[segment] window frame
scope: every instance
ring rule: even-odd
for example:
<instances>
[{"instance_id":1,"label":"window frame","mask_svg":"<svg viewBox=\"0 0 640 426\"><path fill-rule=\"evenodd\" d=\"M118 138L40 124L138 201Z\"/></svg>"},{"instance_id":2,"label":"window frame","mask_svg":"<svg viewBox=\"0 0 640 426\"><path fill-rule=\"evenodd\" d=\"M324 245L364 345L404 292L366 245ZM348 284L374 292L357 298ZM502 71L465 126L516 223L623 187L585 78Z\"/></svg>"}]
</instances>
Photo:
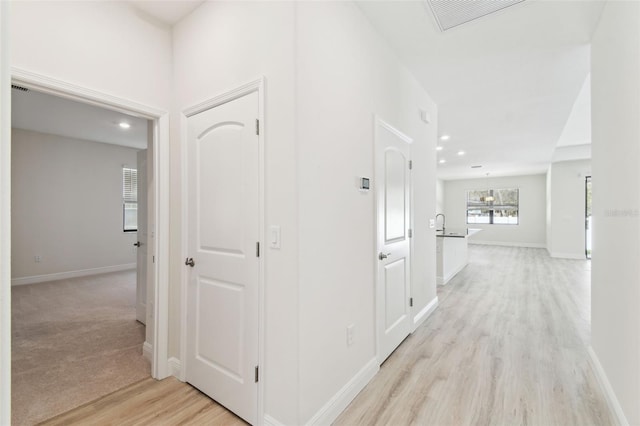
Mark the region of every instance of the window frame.
<instances>
[{"instance_id":1,"label":"window frame","mask_svg":"<svg viewBox=\"0 0 640 426\"><path fill-rule=\"evenodd\" d=\"M516 226L520 224L520 188L516 187L511 187L507 188L470 189L466 189L466 224L471 225L514 225ZM504 203L499 205L495 205L495 193L498 191L515 191L516 195L516 203ZM515 223L495 223L495 212L500 210L511 211L515 211ZM488 218L489 222L485 223L475 222L469 222L469 210L485 210L489 212ZM494 197L494 201L485 201L481 203L476 203L470 204L470 194L473 192L483 192L490 196Z\"/></svg>"},{"instance_id":2,"label":"window frame","mask_svg":"<svg viewBox=\"0 0 640 426\"><path fill-rule=\"evenodd\" d=\"M138 231L137 210L138 205L137 194L137 186L138 182L137 177L137 169L132 167L124 166L122 168L122 229L124 233L134 233ZM131 228L127 228L127 206L135 203L136 217L135 229ZM127 173L131 174L130 175L127 181Z\"/></svg>"}]
</instances>

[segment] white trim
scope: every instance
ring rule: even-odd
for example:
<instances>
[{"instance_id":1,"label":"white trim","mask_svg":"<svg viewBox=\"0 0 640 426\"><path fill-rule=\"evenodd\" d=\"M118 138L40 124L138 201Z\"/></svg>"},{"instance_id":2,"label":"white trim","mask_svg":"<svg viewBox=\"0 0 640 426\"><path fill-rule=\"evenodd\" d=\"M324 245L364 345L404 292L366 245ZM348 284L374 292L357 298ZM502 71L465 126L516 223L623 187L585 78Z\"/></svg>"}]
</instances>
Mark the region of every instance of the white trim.
<instances>
[{"instance_id":1,"label":"white trim","mask_svg":"<svg viewBox=\"0 0 640 426\"><path fill-rule=\"evenodd\" d=\"M285 424L280 422L271 416L266 414L264 415L263 424L265 426L285 426Z\"/></svg>"},{"instance_id":2,"label":"white trim","mask_svg":"<svg viewBox=\"0 0 640 426\"><path fill-rule=\"evenodd\" d=\"M260 244L263 248L262 252L266 254L265 219L265 113L264 109L265 101L265 85L266 81L265 76L261 76L236 88L231 89L183 110L180 116L181 154L182 227L181 258L188 258L188 189L187 162L188 118L199 113L231 101L250 93L258 92L258 117L260 126L258 138L259 142L259 231ZM261 373L261 378L258 383L257 420L260 425L264 420L264 394L266 373L264 352L265 344L264 331L265 315L265 254L259 257L258 324L258 363ZM188 367L187 347L188 273L187 269L183 268L181 274L181 296L180 355L182 362L182 367L177 377L183 381L187 381L186 374Z\"/></svg>"},{"instance_id":3,"label":"white trim","mask_svg":"<svg viewBox=\"0 0 640 426\"><path fill-rule=\"evenodd\" d=\"M628 426L629 423L619 402L604 370L599 360L599 359L592 346L589 346L587 350L589 357L589 362L593 369L599 385L604 394L609 408L618 425L623 426Z\"/></svg>"},{"instance_id":4,"label":"white trim","mask_svg":"<svg viewBox=\"0 0 640 426\"><path fill-rule=\"evenodd\" d=\"M338 417L355 398L362 389L369 383L379 370L378 357L374 357L341 389L305 424L310 425L328 425L335 421Z\"/></svg>"},{"instance_id":5,"label":"white trim","mask_svg":"<svg viewBox=\"0 0 640 426\"><path fill-rule=\"evenodd\" d=\"M586 254L584 253L579 254L571 253L565 253L549 252L550 256L553 258L564 259L585 260L586 260Z\"/></svg>"},{"instance_id":6,"label":"white trim","mask_svg":"<svg viewBox=\"0 0 640 426\"><path fill-rule=\"evenodd\" d=\"M435 310L438 306L439 302L437 295L433 300L426 305L418 314L414 316L413 323L413 328L412 332L416 330Z\"/></svg>"},{"instance_id":7,"label":"white trim","mask_svg":"<svg viewBox=\"0 0 640 426\"><path fill-rule=\"evenodd\" d=\"M9 64L11 59L10 50L9 33L11 1L0 1L0 425L11 425L11 279L11 133L11 76Z\"/></svg>"},{"instance_id":8,"label":"white trim","mask_svg":"<svg viewBox=\"0 0 640 426\"><path fill-rule=\"evenodd\" d=\"M168 357L169 337L169 316L170 226L170 149L169 114L164 114L154 121L154 147L153 151L155 191L154 203L156 221L155 244L154 252L156 257L154 277L155 277L153 313L154 328L152 374L155 379L162 379L169 376L167 361Z\"/></svg>"},{"instance_id":9,"label":"white trim","mask_svg":"<svg viewBox=\"0 0 640 426\"><path fill-rule=\"evenodd\" d=\"M136 268L136 263L128 263L130 264L125 264L103 267L79 270L55 273L31 276L15 278L10 281L12 286L32 284L66 279L115 272L130 270Z\"/></svg>"},{"instance_id":10,"label":"white trim","mask_svg":"<svg viewBox=\"0 0 640 426\"><path fill-rule=\"evenodd\" d=\"M149 342L145 341L143 344L142 350L142 354L144 358L145 358L151 362L152 361L153 353L153 347Z\"/></svg>"},{"instance_id":11,"label":"white trim","mask_svg":"<svg viewBox=\"0 0 640 426\"><path fill-rule=\"evenodd\" d=\"M169 288L169 215L170 211L169 196L170 182L169 178L170 168L169 114L163 110L73 84L21 69L11 68L12 81L22 86L57 96L126 113L154 121L153 143L155 183L154 192L156 217L155 230L149 230L156 235L154 253L156 254L154 292L154 314L152 319L154 332L151 376L159 380L168 376L167 360L168 356ZM6 270L4 263L0 269Z\"/></svg>"},{"instance_id":12,"label":"white trim","mask_svg":"<svg viewBox=\"0 0 640 426\"><path fill-rule=\"evenodd\" d=\"M469 244L480 245L490 245L501 246L514 247L537 248L546 248L546 244L542 243L513 242L492 241L476 240L469 238L468 241Z\"/></svg>"},{"instance_id":13,"label":"white trim","mask_svg":"<svg viewBox=\"0 0 640 426\"><path fill-rule=\"evenodd\" d=\"M181 361L175 357L171 357L168 361L169 368L170 372L171 375L177 378L182 381L185 381L181 379L181 378L183 374L182 371Z\"/></svg>"},{"instance_id":14,"label":"white trim","mask_svg":"<svg viewBox=\"0 0 640 426\"><path fill-rule=\"evenodd\" d=\"M444 277L436 276L436 284L439 285L446 285L451 279L465 268L468 264L469 263L465 263L452 272L446 276Z\"/></svg>"},{"instance_id":15,"label":"white trim","mask_svg":"<svg viewBox=\"0 0 640 426\"><path fill-rule=\"evenodd\" d=\"M83 103L113 110L147 119L156 119L165 114L165 111L129 100L80 86L15 67L11 67L12 82L15 84L59 97L79 101Z\"/></svg>"}]
</instances>

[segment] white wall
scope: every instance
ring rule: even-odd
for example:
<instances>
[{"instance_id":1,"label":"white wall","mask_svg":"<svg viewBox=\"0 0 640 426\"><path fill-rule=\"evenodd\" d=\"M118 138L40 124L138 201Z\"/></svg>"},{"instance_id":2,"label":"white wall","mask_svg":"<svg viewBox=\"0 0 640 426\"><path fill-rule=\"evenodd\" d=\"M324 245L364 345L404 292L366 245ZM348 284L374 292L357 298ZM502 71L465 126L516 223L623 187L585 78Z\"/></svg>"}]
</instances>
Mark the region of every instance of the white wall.
<instances>
[{"instance_id":1,"label":"white wall","mask_svg":"<svg viewBox=\"0 0 640 426\"><path fill-rule=\"evenodd\" d=\"M179 113L186 108L262 76L266 77L264 134L265 140L266 172L266 225L281 225L281 250L266 249L264 253L266 275L265 364L261 369L265 382L265 414L285 424L298 424L298 278L297 274L298 254L298 220L296 156L294 133L295 108L294 65L294 2L206 2L174 28L174 57L175 107L172 122L172 257L175 261L171 276L172 287L171 302L171 355L179 356L180 285L182 269L180 221L181 217L181 141Z\"/></svg>"},{"instance_id":2,"label":"white wall","mask_svg":"<svg viewBox=\"0 0 640 426\"><path fill-rule=\"evenodd\" d=\"M451 180L445 181L445 192L444 210L447 228L478 228L484 230L471 238L469 242L477 242L529 247L546 247L546 178L544 174L534 175L499 177L459 180ZM510 188L519 188L519 225L511 225L466 224L466 191L474 189L487 189L487 185L493 189Z\"/></svg>"},{"instance_id":3,"label":"white wall","mask_svg":"<svg viewBox=\"0 0 640 426\"><path fill-rule=\"evenodd\" d=\"M547 203L547 249L552 257L580 259L585 259L585 177L591 175L591 160L577 160L552 163L547 176L547 186L548 190Z\"/></svg>"},{"instance_id":4,"label":"white wall","mask_svg":"<svg viewBox=\"0 0 640 426\"><path fill-rule=\"evenodd\" d=\"M592 279L592 347L615 396L629 424L640 425L640 308L640 190L640 83L640 2L608 1L605 6L601 20L592 41L592 116L593 224Z\"/></svg>"},{"instance_id":5,"label":"white wall","mask_svg":"<svg viewBox=\"0 0 640 426\"><path fill-rule=\"evenodd\" d=\"M134 243L137 239L137 233L124 233L122 229L122 166L136 167L136 149L74 139L17 129L12 130L12 278L14 279L134 264L136 259ZM35 255L41 255L41 263L34 262Z\"/></svg>"},{"instance_id":6,"label":"white wall","mask_svg":"<svg viewBox=\"0 0 640 426\"><path fill-rule=\"evenodd\" d=\"M412 146L414 195L414 261L412 271L412 295L414 299L414 315L436 298L434 230L428 228L428 219L435 216L435 181L436 107L424 90L398 60L357 7L351 2L302 2L297 5L296 57L297 61L297 124L299 192L300 264L299 316L300 320L300 417L297 424L305 423L375 358L375 277L376 263L374 190L364 194L358 191L357 176L374 177L374 113L415 140ZM345 339L348 324L355 324L354 343L349 348ZM420 120L419 109L431 111L433 124L428 125Z\"/></svg>"},{"instance_id":7,"label":"white wall","mask_svg":"<svg viewBox=\"0 0 640 426\"><path fill-rule=\"evenodd\" d=\"M444 189L444 181L440 179L436 179L436 213L442 213L444 210L444 202L445 198Z\"/></svg>"},{"instance_id":8,"label":"white wall","mask_svg":"<svg viewBox=\"0 0 640 426\"><path fill-rule=\"evenodd\" d=\"M157 25L139 13L129 3L117 1L13 1L11 12L11 22L12 66L122 98L131 100L168 111L169 107L171 82L171 35L168 29Z\"/></svg>"}]
</instances>

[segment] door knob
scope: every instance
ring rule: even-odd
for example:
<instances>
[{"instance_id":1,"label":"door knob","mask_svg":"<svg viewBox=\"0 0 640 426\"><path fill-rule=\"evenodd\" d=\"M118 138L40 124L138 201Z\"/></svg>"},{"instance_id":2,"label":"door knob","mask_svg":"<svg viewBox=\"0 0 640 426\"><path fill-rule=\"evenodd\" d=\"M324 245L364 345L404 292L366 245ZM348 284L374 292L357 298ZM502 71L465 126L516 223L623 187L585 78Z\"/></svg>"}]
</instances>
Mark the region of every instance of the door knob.
<instances>
[{"instance_id":1,"label":"door knob","mask_svg":"<svg viewBox=\"0 0 640 426\"><path fill-rule=\"evenodd\" d=\"M391 255L391 253L387 253L387 254L380 252L378 258L379 256L379 260L383 260L387 258Z\"/></svg>"},{"instance_id":2,"label":"door knob","mask_svg":"<svg viewBox=\"0 0 640 426\"><path fill-rule=\"evenodd\" d=\"M193 259L194 258L187 258L185 262L185 265L189 266L194 267L195 263Z\"/></svg>"},{"instance_id":3,"label":"door knob","mask_svg":"<svg viewBox=\"0 0 640 426\"><path fill-rule=\"evenodd\" d=\"M140 247L141 245L140 241L137 242L133 244L133 245L137 247Z\"/></svg>"}]
</instances>

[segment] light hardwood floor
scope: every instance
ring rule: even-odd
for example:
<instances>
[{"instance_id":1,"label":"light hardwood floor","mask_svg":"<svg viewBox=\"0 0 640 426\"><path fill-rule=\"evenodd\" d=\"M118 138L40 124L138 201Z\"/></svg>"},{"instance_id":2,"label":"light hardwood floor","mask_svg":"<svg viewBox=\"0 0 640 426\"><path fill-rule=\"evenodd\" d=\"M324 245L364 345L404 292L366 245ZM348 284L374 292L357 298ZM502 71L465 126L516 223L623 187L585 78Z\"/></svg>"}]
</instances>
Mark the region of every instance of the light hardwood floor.
<instances>
[{"instance_id":1,"label":"light hardwood floor","mask_svg":"<svg viewBox=\"0 0 640 426\"><path fill-rule=\"evenodd\" d=\"M336 425L609 425L614 424L588 361L587 349L590 333L590 265L588 261L551 259L545 250L471 245L471 264L439 292L440 305L433 315L388 358L377 375L337 420Z\"/></svg>"},{"instance_id":2,"label":"light hardwood floor","mask_svg":"<svg viewBox=\"0 0 640 426\"><path fill-rule=\"evenodd\" d=\"M336 421L336 425L560 425L564 426L609 425L614 424L588 362L586 349L590 332L590 262L584 261L551 259L545 250L484 246L470 246L471 264L444 287L439 288L440 305L430 318L389 357L377 375ZM93 424L118 425L146 424L163 425L186 424L228 425L244 423L188 385L171 378L160 382L149 379L51 420L46 425Z\"/></svg>"},{"instance_id":3,"label":"light hardwood floor","mask_svg":"<svg viewBox=\"0 0 640 426\"><path fill-rule=\"evenodd\" d=\"M219 405L194 388L171 377L158 382L150 377L107 396L49 420L41 424L48 426L85 425L116 425L120 426L135 425L247 425L242 420Z\"/></svg>"}]
</instances>

